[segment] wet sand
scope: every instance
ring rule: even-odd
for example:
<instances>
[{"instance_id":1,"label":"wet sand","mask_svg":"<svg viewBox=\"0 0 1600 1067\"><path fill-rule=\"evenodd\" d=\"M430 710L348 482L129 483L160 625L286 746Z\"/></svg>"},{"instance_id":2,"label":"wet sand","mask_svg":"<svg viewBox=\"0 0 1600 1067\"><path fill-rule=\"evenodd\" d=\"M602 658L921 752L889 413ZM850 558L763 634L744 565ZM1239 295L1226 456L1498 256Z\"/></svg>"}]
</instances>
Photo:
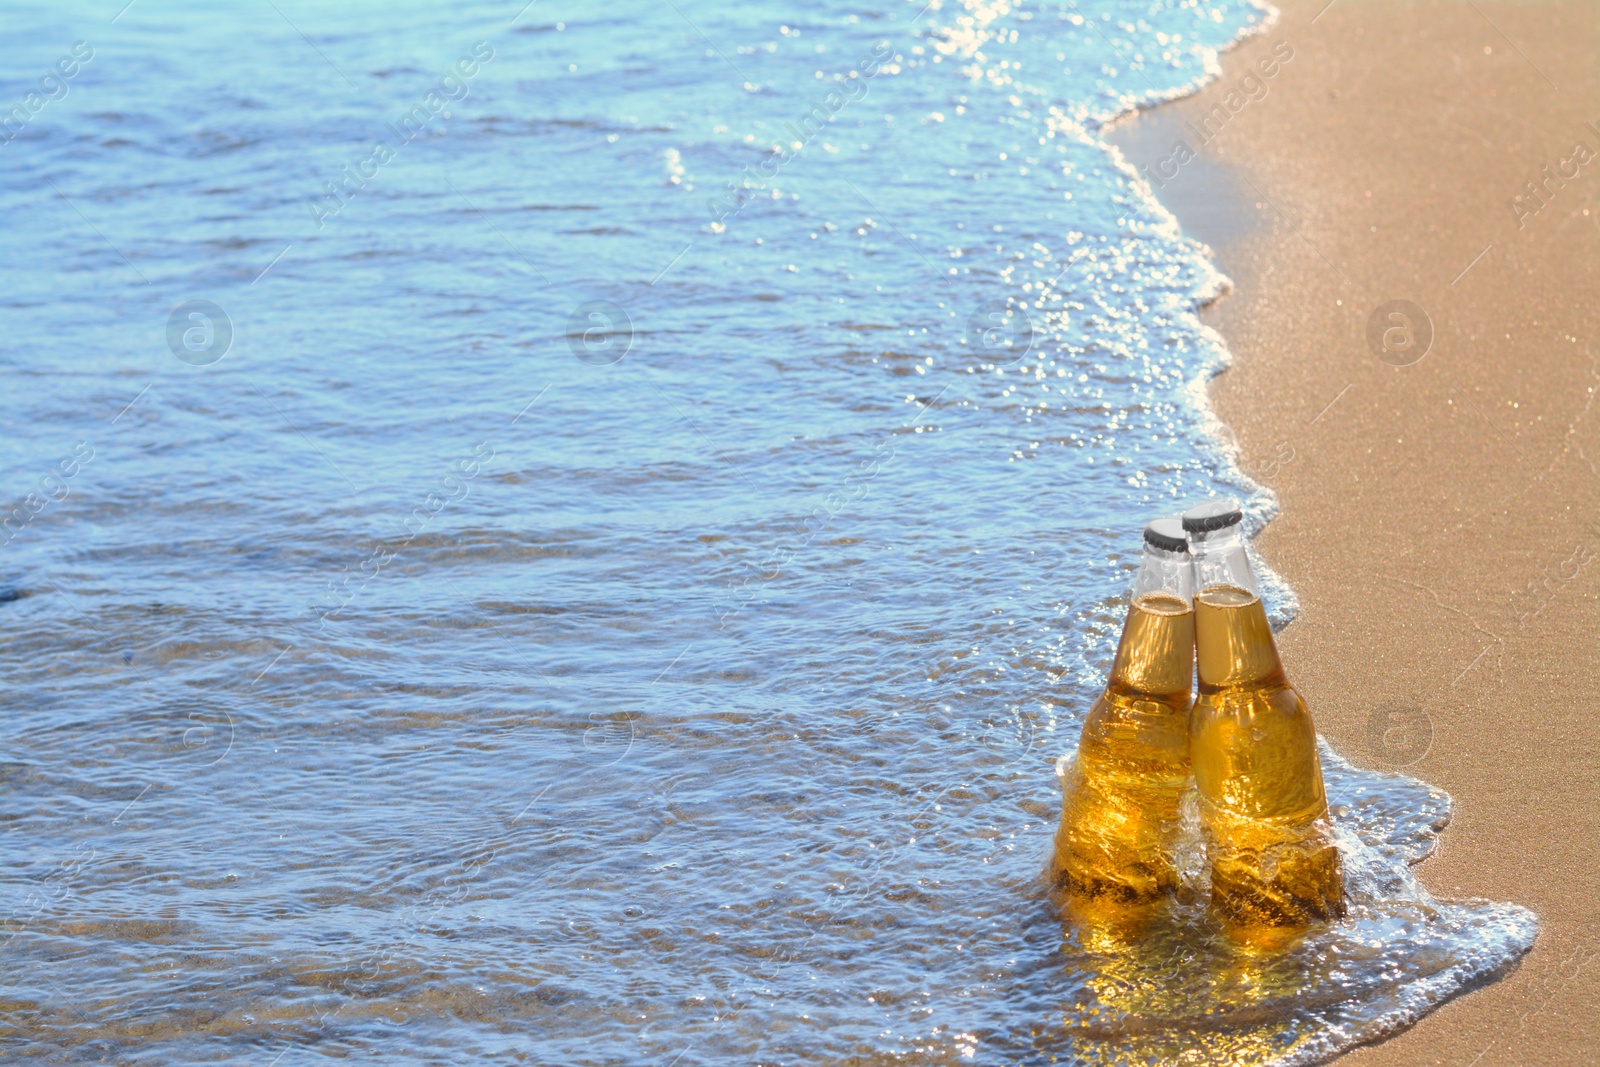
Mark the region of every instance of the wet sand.
<instances>
[{"instance_id":1,"label":"wet sand","mask_svg":"<svg viewBox=\"0 0 1600 1067\"><path fill-rule=\"evenodd\" d=\"M1600 6L1585 3L1391 2L1387 0L1285 2L1277 25L1224 56L1222 78L1198 95L1127 120L1112 136L1191 235L1208 242L1236 288L1205 312L1236 358L1210 389L1216 410L1237 437L1245 470L1278 493L1282 511L1257 546L1301 596L1301 614L1279 639L1287 665L1329 741L1358 764L1402 769L1452 794L1455 818L1420 877L1438 897L1510 900L1537 911L1539 942L1512 975L1448 1003L1405 1033L1339 1061L1364 1065L1593 1064L1600 1044L1600 742L1600 91Z\"/></svg>"}]
</instances>

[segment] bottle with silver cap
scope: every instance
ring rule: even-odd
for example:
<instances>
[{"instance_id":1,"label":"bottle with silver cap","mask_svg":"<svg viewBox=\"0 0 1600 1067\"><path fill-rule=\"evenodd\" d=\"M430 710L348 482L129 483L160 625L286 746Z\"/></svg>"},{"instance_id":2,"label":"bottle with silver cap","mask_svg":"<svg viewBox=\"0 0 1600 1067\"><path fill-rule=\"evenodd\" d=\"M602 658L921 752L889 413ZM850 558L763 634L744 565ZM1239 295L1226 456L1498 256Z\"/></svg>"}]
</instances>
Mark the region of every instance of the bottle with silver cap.
<instances>
[{"instance_id":1,"label":"bottle with silver cap","mask_svg":"<svg viewBox=\"0 0 1600 1067\"><path fill-rule=\"evenodd\" d=\"M1076 755L1063 770L1063 809L1051 868L1057 885L1076 902L1099 901L1120 905L1151 903L1177 887L1176 846L1180 823L1179 803L1190 780L1187 721L1193 683L1193 636L1192 577L1185 534L1177 519L1158 519L1146 526L1140 567L1134 581L1129 610L1108 684L1087 715Z\"/></svg>"},{"instance_id":2,"label":"bottle with silver cap","mask_svg":"<svg viewBox=\"0 0 1600 1067\"><path fill-rule=\"evenodd\" d=\"M1211 871L1212 902L1232 930L1249 940L1272 940L1272 933L1343 914L1341 864L1330 826L1314 725L1306 705L1285 676L1244 545L1238 502L1226 499L1208 502L1183 514L1195 578L1195 627L1199 690L1190 718L1190 750Z\"/></svg>"}]
</instances>

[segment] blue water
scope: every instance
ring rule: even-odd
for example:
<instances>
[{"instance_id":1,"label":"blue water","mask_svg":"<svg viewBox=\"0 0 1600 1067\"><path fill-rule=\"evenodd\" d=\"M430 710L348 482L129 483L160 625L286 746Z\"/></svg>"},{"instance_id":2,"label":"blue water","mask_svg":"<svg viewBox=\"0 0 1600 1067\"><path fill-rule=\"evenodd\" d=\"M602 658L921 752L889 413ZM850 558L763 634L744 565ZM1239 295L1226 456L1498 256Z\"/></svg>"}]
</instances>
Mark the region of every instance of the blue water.
<instances>
[{"instance_id":1,"label":"blue water","mask_svg":"<svg viewBox=\"0 0 1600 1067\"><path fill-rule=\"evenodd\" d=\"M1226 355L1193 312L1225 283L1096 133L1115 114L1187 91L1215 69L1215 52L1267 17L1250 3L572 4L204 4L9 4L0 49L3 364L7 383L0 566L4 833L0 1045L33 1062L523 1062L671 1064L1111 1061L1160 1028L1196 1062L1304 1062L1401 1027L1437 1001L1499 972L1532 942L1533 917L1507 905L1434 903L1407 875L1449 813L1442 793L1326 759L1356 907L1274 983L1215 979L1221 946L1184 954L1154 991L1221 1008L1203 1024L1124 995L1154 973L1125 951L1085 948L1055 918L1039 880L1060 804L1055 774L1113 654L1143 520L1209 494L1244 493L1257 527L1273 507L1210 435L1202 385Z\"/></svg>"}]
</instances>

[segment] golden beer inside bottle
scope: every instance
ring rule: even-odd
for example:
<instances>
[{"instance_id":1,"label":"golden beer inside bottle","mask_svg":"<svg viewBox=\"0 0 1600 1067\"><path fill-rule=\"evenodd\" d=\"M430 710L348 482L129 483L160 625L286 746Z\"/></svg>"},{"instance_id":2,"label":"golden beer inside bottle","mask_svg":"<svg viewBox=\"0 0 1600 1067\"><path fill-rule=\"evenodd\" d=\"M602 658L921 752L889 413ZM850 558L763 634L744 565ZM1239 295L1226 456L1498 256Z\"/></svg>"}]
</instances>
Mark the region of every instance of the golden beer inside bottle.
<instances>
[{"instance_id":1,"label":"golden beer inside bottle","mask_svg":"<svg viewBox=\"0 0 1600 1067\"><path fill-rule=\"evenodd\" d=\"M1254 593L1234 586L1210 586L1197 594L1195 624L1200 692L1190 718L1191 756L1212 869L1213 903L1236 923L1286 926L1339 915L1342 910L1341 871L1325 816L1327 806L1314 726L1307 708L1283 672L1263 605Z\"/></svg>"},{"instance_id":2,"label":"golden beer inside bottle","mask_svg":"<svg viewBox=\"0 0 1600 1067\"><path fill-rule=\"evenodd\" d=\"M1189 779L1187 715L1192 681L1193 613L1186 599L1167 592L1141 594L1131 605L1108 685L1086 718L1077 753L1066 773L1062 821L1057 836L1053 868L1056 878L1075 894L1134 902L1153 900L1177 886L1175 852L1179 801Z\"/></svg>"}]
</instances>

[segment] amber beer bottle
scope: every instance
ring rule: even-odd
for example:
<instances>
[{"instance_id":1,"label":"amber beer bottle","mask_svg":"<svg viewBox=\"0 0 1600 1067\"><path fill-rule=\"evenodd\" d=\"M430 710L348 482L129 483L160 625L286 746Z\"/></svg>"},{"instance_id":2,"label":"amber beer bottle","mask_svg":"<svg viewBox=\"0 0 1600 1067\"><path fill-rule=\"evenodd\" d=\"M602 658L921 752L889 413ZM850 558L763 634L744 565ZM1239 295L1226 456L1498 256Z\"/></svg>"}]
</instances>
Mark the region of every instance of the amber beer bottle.
<instances>
[{"instance_id":1,"label":"amber beer bottle","mask_svg":"<svg viewBox=\"0 0 1600 1067\"><path fill-rule=\"evenodd\" d=\"M1179 828L1179 801L1190 779L1187 723L1193 676L1193 638L1192 577L1185 535L1178 519L1161 519L1146 525L1141 563L1132 590L1131 602L1107 687L1088 713L1076 755L1063 772L1063 810L1051 869L1057 885L1075 897L1102 899L1115 904L1141 904L1155 900L1178 885L1174 852Z\"/></svg>"},{"instance_id":2,"label":"amber beer bottle","mask_svg":"<svg viewBox=\"0 0 1600 1067\"><path fill-rule=\"evenodd\" d=\"M1243 542L1238 503L1224 498L1189 510L1182 516L1194 566L1196 648L1200 691L1190 716L1190 750L1211 871L1213 905L1231 928L1240 933L1297 927L1343 914L1341 864L1331 830L1314 726L1306 705L1285 676Z\"/></svg>"}]
</instances>

